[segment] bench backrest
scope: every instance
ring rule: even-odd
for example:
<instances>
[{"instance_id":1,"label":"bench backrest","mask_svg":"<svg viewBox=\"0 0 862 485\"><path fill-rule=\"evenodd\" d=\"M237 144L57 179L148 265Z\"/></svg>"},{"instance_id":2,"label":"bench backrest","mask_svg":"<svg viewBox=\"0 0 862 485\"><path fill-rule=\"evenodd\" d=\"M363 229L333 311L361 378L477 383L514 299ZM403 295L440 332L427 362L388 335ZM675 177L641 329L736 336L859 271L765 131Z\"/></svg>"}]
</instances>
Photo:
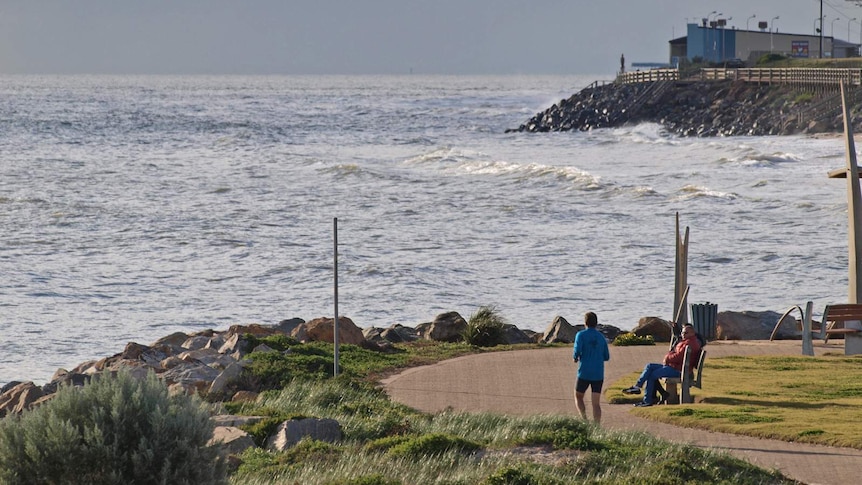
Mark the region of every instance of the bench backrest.
<instances>
[{"instance_id":1,"label":"bench backrest","mask_svg":"<svg viewBox=\"0 0 862 485\"><path fill-rule=\"evenodd\" d=\"M690 347L686 347L683 360L683 367L684 371L681 378L684 386L687 385L701 388L702 378L702 370L706 354L705 350L701 348L699 356L697 356L697 362L695 368L691 369L689 364L692 358Z\"/></svg>"},{"instance_id":2,"label":"bench backrest","mask_svg":"<svg viewBox=\"0 0 862 485\"><path fill-rule=\"evenodd\" d=\"M825 307L820 328L819 338L826 340L828 331L830 329L843 327L843 323L849 321L862 321L862 304L832 304ZM840 327L835 326L840 323Z\"/></svg>"},{"instance_id":3,"label":"bench backrest","mask_svg":"<svg viewBox=\"0 0 862 485\"><path fill-rule=\"evenodd\" d=\"M705 350L701 348L700 353L696 367L695 373L691 385L700 389L702 380L702 372L706 354Z\"/></svg>"},{"instance_id":4,"label":"bench backrest","mask_svg":"<svg viewBox=\"0 0 862 485\"><path fill-rule=\"evenodd\" d=\"M862 320L862 304L836 304L832 305L827 305L824 311L823 321L843 322L847 321Z\"/></svg>"}]
</instances>

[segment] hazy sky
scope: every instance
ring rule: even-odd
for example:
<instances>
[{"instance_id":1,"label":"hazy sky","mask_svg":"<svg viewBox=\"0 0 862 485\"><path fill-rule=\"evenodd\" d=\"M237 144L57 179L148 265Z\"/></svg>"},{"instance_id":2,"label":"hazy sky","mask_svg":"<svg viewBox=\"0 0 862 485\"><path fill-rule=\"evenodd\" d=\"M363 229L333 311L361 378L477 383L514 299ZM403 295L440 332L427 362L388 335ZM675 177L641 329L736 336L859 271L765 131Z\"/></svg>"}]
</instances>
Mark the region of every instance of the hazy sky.
<instances>
[{"instance_id":1,"label":"hazy sky","mask_svg":"<svg viewBox=\"0 0 862 485\"><path fill-rule=\"evenodd\" d=\"M225 74L392 74L408 73L457 74L612 74L618 69L621 52L629 61L668 62L668 39L685 35L685 24L719 11L731 27L755 29L758 21L772 22L779 32L812 33L820 11L820 0L355 0L0 0L0 73ZM854 1L824 0L825 34L845 39L860 43L860 22L862 10Z\"/></svg>"}]
</instances>

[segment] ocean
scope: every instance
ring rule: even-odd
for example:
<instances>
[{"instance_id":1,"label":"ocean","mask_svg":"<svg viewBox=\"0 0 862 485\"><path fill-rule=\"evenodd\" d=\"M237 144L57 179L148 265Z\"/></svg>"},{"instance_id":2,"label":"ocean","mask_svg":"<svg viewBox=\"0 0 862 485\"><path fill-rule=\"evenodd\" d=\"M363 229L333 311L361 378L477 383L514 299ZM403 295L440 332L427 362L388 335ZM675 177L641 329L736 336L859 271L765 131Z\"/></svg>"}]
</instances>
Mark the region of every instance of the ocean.
<instances>
[{"instance_id":1,"label":"ocean","mask_svg":"<svg viewBox=\"0 0 862 485\"><path fill-rule=\"evenodd\" d=\"M577 324L586 311L596 311L600 322L631 330L642 316L672 317L676 213L690 230L689 303L713 302L720 311L777 311L812 300L816 310L847 299L846 181L826 178L827 171L845 165L842 138L784 137L678 138L654 124L568 133L504 133L593 82L608 76L3 76L0 85L0 384L16 380L49 381L56 370L119 353L128 341L148 344L175 331L226 330L231 324L273 324L293 316L307 320L333 314L334 218L338 229L338 311L361 327L414 326L452 310L467 318L482 306L495 306L505 319L521 328L543 331L558 314Z\"/></svg>"}]
</instances>

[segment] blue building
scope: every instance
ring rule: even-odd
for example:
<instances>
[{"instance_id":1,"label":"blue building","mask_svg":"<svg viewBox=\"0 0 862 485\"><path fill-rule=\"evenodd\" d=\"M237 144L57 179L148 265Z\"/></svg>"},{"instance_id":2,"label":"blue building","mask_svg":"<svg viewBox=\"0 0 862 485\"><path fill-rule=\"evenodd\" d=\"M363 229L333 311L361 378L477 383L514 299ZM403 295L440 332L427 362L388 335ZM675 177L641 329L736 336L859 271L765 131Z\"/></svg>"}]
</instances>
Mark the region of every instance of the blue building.
<instances>
[{"instance_id":1,"label":"blue building","mask_svg":"<svg viewBox=\"0 0 862 485\"><path fill-rule=\"evenodd\" d=\"M758 30L740 30L734 27L728 29L723 18L707 24L706 20L701 24L691 23L687 25L687 35L670 41L670 63L677 66L684 59L690 61L697 59L709 62L722 63L734 59L741 59L751 66L764 54L775 53L790 57L811 58L830 57L839 58L859 56L859 45L826 36L822 37L822 57L821 54L821 37L817 35L796 34L773 32L766 30L766 22L760 22Z\"/></svg>"}]
</instances>

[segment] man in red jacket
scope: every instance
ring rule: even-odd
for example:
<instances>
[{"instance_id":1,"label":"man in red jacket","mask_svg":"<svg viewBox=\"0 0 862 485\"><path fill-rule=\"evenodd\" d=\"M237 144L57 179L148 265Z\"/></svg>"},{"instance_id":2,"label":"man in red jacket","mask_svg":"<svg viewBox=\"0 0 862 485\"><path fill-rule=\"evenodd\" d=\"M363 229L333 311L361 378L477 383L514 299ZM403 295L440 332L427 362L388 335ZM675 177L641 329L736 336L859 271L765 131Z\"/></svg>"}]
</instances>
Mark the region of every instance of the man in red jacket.
<instances>
[{"instance_id":1,"label":"man in red jacket","mask_svg":"<svg viewBox=\"0 0 862 485\"><path fill-rule=\"evenodd\" d=\"M634 406L650 406L654 404L655 394L657 390L661 393L663 401L667 398L667 393L658 388L658 379L667 377L676 378L681 377L683 360L686 347L691 347L691 357L690 368L685 371L689 373L696 364L701 349L701 345L693 326L686 324L681 331L681 339L665 356L662 363L650 363L646 364L642 373L634 386L623 390L624 394L640 394L642 386L646 384L645 394L643 400Z\"/></svg>"}]
</instances>

